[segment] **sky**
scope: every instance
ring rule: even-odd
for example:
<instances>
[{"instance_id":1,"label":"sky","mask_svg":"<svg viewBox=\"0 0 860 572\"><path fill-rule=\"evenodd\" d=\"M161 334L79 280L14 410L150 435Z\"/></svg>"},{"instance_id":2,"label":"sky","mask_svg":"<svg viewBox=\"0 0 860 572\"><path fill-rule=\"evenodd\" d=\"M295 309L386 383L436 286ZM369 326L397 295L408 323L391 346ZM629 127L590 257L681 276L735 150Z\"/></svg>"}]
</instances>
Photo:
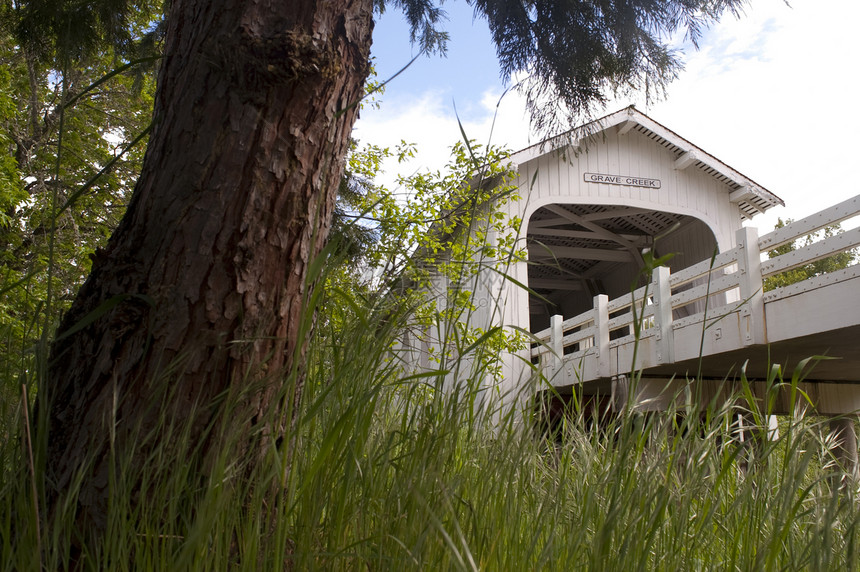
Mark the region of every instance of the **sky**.
<instances>
[{"instance_id":1,"label":"sky","mask_svg":"<svg viewBox=\"0 0 860 572\"><path fill-rule=\"evenodd\" d=\"M635 103L638 109L783 199L787 203L753 219L762 234L773 228L778 217L798 219L860 193L860 172L858 168L860 117L856 106L860 92L860 3L855 0L790 0L753 0L738 20L729 14L703 34L697 52L687 43L683 44L685 67L662 101L647 103L642 96L611 101L606 108L607 114ZM505 92L487 25L461 0L444 2L449 17L444 27L451 34L447 57L423 56L387 84L379 109L364 108L353 135L362 142L394 147L401 139L418 145L418 157L407 165L388 164L386 181L393 181L393 174L440 168L446 163L451 145L461 138L458 118L469 138L518 150L540 140L531 131L521 98L514 92ZM377 20L372 53L379 79L385 80L400 71L416 54L401 14L391 8Z\"/></svg>"}]
</instances>

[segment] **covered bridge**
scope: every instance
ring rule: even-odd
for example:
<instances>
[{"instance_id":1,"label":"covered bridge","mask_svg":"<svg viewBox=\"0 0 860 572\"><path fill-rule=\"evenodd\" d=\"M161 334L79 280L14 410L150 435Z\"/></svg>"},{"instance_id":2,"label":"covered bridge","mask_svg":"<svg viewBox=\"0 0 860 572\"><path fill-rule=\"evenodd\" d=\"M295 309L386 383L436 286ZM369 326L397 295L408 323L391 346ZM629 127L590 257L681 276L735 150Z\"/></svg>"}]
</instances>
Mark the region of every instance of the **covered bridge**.
<instances>
[{"instance_id":1,"label":"covered bridge","mask_svg":"<svg viewBox=\"0 0 860 572\"><path fill-rule=\"evenodd\" d=\"M504 379L497 388L504 395L521 395L534 379L534 364L562 398L577 392L607 410L619 409L621 401L643 410L661 410L678 396L690 377L696 375L702 400L726 390L725 381L736 378L742 367L760 394L773 361L791 369L813 354L828 354L842 359L818 365L805 387L819 414L842 415L860 411L860 273L857 265L764 294L763 278L860 245L860 229L854 229L779 258L763 261L768 250L860 214L860 196L761 237L753 226L755 216L783 202L775 194L631 106L512 156L521 198L504 206L508 219L520 221L519 236L526 241L527 259L514 262L507 272L515 280L500 280L493 271L475 282L475 299L493 302L479 305L470 322L485 329L493 325L514 325L530 331L540 340L522 355L502 355ZM648 251L653 257L673 253L667 265L647 273ZM633 396L627 393L630 371L642 372ZM634 336L632 324L637 311L643 318L640 337ZM775 412L790 412L793 407L783 395ZM427 353L427 338L417 354Z\"/></svg>"}]
</instances>

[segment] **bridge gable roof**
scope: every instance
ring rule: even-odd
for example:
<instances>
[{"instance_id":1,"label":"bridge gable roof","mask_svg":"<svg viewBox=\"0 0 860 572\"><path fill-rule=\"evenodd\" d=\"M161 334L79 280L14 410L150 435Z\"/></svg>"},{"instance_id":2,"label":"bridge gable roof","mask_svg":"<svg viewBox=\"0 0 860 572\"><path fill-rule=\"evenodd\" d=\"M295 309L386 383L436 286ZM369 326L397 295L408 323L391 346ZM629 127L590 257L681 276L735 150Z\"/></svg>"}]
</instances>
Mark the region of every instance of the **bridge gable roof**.
<instances>
[{"instance_id":1,"label":"bridge gable roof","mask_svg":"<svg viewBox=\"0 0 860 572\"><path fill-rule=\"evenodd\" d=\"M599 142L599 135L613 129L620 134L636 131L672 153L675 157L676 169L695 167L729 187L730 200L738 205L742 217L748 219L775 206L785 204L782 199L754 181L643 113L631 106L576 128L559 136L538 143L513 154L512 161L519 165L548 154L579 146L584 147Z\"/></svg>"}]
</instances>

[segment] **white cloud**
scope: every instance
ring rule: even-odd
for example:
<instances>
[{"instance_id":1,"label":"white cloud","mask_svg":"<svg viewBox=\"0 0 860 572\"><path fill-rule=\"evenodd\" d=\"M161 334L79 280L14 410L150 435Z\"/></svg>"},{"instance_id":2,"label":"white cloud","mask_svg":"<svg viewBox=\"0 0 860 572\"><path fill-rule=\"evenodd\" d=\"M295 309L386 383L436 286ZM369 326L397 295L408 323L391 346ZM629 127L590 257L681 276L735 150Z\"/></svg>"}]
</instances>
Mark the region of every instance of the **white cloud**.
<instances>
[{"instance_id":1,"label":"white cloud","mask_svg":"<svg viewBox=\"0 0 860 572\"><path fill-rule=\"evenodd\" d=\"M755 220L762 231L770 229L778 216L795 219L860 193L860 185L850 179L858 149L855 135L860 127L860 120L850 111L856 99L858 82L853 71L860 52L853 28L860 14L860 5L853 2L794 2L791 8L779 2L752 4L744 20L722 22L708 38L707 47L726 45L733 48L725 50L727 65L720 49L708 49L689 55L687 71L670 90L668 99L648 110L659 120L786 200L786 209L778 208Z\"/></svg>"},{"instance_id":2,"label":"white cloud","mask_svg":"<svg viewBox=\"0 0 860 572\"><path fill-rule=\"evenodd\" d=\"M528 145L528 123L522 102L514 92L505 95L496 111L496 106L501 96L501 92L487 91L478 101L481 111L470 116L461 116L459 122L453 106L442 92L428 92L411 101L405 101L401 98L389 104L383 103L381 111L363 112L353 135L360 141L393 148L403 140L417 145L418 153L415 159L399 165L393 159L385 164L385 175L380 179L391 187L397 173L406 175L419 170L439 170L448 162L452 145L463 140L460 123L467 137L483 145L491 144L517 150Z\"/></svg>"}]
</instances>

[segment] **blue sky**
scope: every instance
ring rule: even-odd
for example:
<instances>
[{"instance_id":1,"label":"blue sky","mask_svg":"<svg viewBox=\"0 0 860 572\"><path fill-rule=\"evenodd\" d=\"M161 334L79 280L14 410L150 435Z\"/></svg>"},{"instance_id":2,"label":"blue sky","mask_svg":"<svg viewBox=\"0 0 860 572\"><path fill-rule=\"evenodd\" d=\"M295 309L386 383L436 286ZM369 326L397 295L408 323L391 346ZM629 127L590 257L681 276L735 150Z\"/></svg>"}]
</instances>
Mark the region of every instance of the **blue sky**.
<instances>
[{"instance_id":1,"label":"blue sky","mask_svg":"<svg viewBox=\"0 0 860 572\"><path fill-rule=\"evenodd\" d=\"M686 69L670 87L666 100L648 105L642 97L609 102L607 113L635 102L638 108L783 198L788 207L773 209L753 222L763 231L771 229L777 217L798 218L860 193L860 181L854 178L859 152L860 115L856 111L860 82L857 72L860 48L855 27L860 18L860 2L849 0L792 0L789 7L781 0L754 0L740 20L728 15L704 34L698 50L685 53ZM505 95L494 124L491 119L504 89L486 23L475 21L471 10L463 0L443 4L450 17L445 26L451 36L448 57L422 57L388 85L379 110L365 109L354 133L362 141L392 146L402 139L418 144L419 156L399 171L440 168L446 161L449 147L460 137L454 107L468 135L482 143L491 140L517 150L537 140L530 134L521 99L515 94ZM408 29L397 11L390 9L376 24L373 53L379 78L388 78L409 62L415 51L408 40Z\"/></svg>"},{"instance_id":2,"label":"blue sky","mask_svg":"<svg viewBox=\"0 0 860 572\"><path fill-rule=\"evenodd\" d=\"M446 56L421 56L414 63L392 82L386 99L398 99L411 94L432 91L456 104L458 111L471 114L483 112L480 105L475 105L474 95L486 91L489 86L501 85L499 69L488 27L483 20L474 20L472 10L464 0L443 4L449 18L443 25L450 38ZM383 80L391 77L403 68L418 53L418 49L410 45L408 28L400 12L390 8L376 23L372 51L379 79Z\"/></svg>"}]
</instances>

